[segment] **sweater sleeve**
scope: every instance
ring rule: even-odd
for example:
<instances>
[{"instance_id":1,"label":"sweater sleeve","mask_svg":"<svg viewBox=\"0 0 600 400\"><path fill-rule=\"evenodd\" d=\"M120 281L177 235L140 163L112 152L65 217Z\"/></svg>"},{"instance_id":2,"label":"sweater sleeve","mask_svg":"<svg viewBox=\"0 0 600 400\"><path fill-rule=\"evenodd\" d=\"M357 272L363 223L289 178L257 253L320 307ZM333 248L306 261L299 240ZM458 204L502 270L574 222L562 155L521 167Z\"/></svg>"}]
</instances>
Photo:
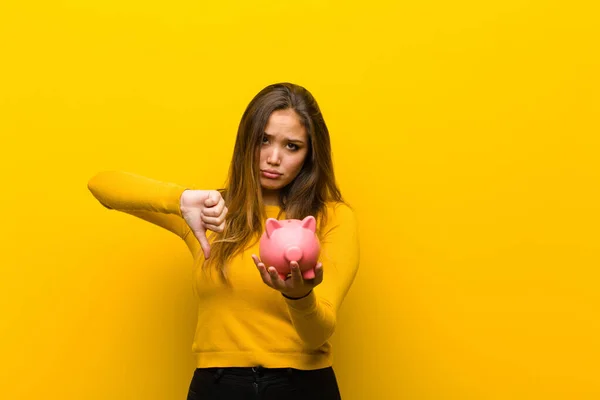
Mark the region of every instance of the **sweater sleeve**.
<instances>
[{"instance_id":1,"label":"sweater sleeve","mask_svg":"<svg viewBox=\"0 0 600 400\"><path fill-rule=\"evenodd\" d=\"M185 239L190 229L182 217L180 209L180 196L186 188L173 183L157 181L143 176L121 171L103 171L91 178L88 183L88 188L95 198L106 208L124 212L145 220L162 227Z\"/></svg>"},{"instance_id":2,"label":"sweater sleeve","mask_svg":"<svg viewBox=\"0 0 600 400\"><path fill-rule=\"evenodd\" d=\"M324 344L332 335L335 329L337 312L353 282L359 267L359 240L355 215L349 207L343 204L338 204L334 209L332 215L328 215L328 229L321 243L321 259L324 274L322 283L316 287L307 297L298 300L286 299L290 316L296 330L303 341L312 348L317 348Z\"/></svg>"}]
</instances>

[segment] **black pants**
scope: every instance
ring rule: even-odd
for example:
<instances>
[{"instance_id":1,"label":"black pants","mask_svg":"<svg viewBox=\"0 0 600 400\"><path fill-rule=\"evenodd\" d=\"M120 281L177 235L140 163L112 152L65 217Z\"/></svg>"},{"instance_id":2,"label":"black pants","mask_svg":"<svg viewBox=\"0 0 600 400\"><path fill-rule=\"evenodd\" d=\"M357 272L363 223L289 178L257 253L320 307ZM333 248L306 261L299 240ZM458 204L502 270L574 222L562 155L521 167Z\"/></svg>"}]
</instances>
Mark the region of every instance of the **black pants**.
<instances>
[{"instance_id":1,"label":"black pants","mask_svg":"<svg viewBox=\"0 0 600 400\"><path fill-rule=\"evenodd\" d=\"M250 368L200 368L195 370L190 386L187 400L287 400L341 400L336 377L332 367L315 370L301 370L289 368L281 368L271 369L258 367Z\"/></svg>"}]
</instances>

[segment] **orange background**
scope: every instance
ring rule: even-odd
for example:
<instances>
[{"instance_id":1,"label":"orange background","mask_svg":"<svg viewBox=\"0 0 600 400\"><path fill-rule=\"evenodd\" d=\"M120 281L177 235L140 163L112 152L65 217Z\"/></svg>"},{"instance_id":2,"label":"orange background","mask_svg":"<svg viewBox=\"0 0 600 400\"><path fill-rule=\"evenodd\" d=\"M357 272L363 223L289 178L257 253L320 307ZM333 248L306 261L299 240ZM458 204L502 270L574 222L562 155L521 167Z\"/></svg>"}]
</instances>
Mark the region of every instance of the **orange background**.
<instances>
[{"instance_id":1,"label":"orange background","mask_svg":"<svg viewBox=\"0 0 600 400\"><path fill-rule=\"evenodd\" d=\"M177 236L130 216L106 210L87 192L87 180L100 170L119 169L177 183L217 188L224 182L239 118L252 96L267 84L287 80L306 86L317 97L331 131L337 175L345 197L356 207L361 223L361 270L342 310L335 339L335 365L344 399L600 399L600 255L600 160L599 10L595 2L430 0L421 2L262 1L230 2L68 1L3 2L0 6L0 134L2 234L0 258L1 354L0 399L184 399L193 370L192 340L196 308L191 287L191 257Z\"/></svg>"}]
</instances>

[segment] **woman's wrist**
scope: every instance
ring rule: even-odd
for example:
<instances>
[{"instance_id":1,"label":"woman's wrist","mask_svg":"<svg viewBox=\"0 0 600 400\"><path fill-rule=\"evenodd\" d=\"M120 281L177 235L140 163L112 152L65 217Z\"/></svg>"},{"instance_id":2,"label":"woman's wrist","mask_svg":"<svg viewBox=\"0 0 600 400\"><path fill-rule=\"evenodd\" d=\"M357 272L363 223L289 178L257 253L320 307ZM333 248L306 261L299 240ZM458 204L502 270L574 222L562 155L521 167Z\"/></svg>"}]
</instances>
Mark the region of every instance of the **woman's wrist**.
<instances>
[{"instance_id":1,"label":"woman's wrist","mask_svg":"<svg viewBox=\"0 0 600 400\"><path fill-rule=\"evenodd\" d=\"M183 212L187 203L186 197L190 190L186 188L181 194L180 197L180 202L179 207L180 205L180 211L182 211Z\"/></svg>"},{"instance_id":2,"label":"woman's wrist","mask_svg":"<svg viewBox=\"0 0 600 400\"><path fill-rule=\"evenodd\" d=\"M297 300L302 299L308 296L312 293L312 288L309 292L302 296L298 297L292 297L287 295L283 293L282 294L284 298L292 300Z\"/></svg>"}]
</instances>

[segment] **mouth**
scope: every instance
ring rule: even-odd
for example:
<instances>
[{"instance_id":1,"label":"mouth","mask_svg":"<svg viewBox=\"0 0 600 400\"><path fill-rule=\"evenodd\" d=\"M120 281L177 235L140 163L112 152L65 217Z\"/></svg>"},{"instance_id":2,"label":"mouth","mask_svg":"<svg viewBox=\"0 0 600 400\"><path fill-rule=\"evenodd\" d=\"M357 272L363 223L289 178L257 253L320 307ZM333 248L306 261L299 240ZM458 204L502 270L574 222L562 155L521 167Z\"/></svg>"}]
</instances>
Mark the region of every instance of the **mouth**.
<instances>
[{"instance_id":1,"label":"mouth","mask_svg":"<svg viewBox=\"0 0 600 400\"><path fill-rule=\"evenodd\" d=\"M282 174L275 171L267 170L261 170L261 175L269 179L275 179L279 178Z\"/></svg>"}]
</instances>

